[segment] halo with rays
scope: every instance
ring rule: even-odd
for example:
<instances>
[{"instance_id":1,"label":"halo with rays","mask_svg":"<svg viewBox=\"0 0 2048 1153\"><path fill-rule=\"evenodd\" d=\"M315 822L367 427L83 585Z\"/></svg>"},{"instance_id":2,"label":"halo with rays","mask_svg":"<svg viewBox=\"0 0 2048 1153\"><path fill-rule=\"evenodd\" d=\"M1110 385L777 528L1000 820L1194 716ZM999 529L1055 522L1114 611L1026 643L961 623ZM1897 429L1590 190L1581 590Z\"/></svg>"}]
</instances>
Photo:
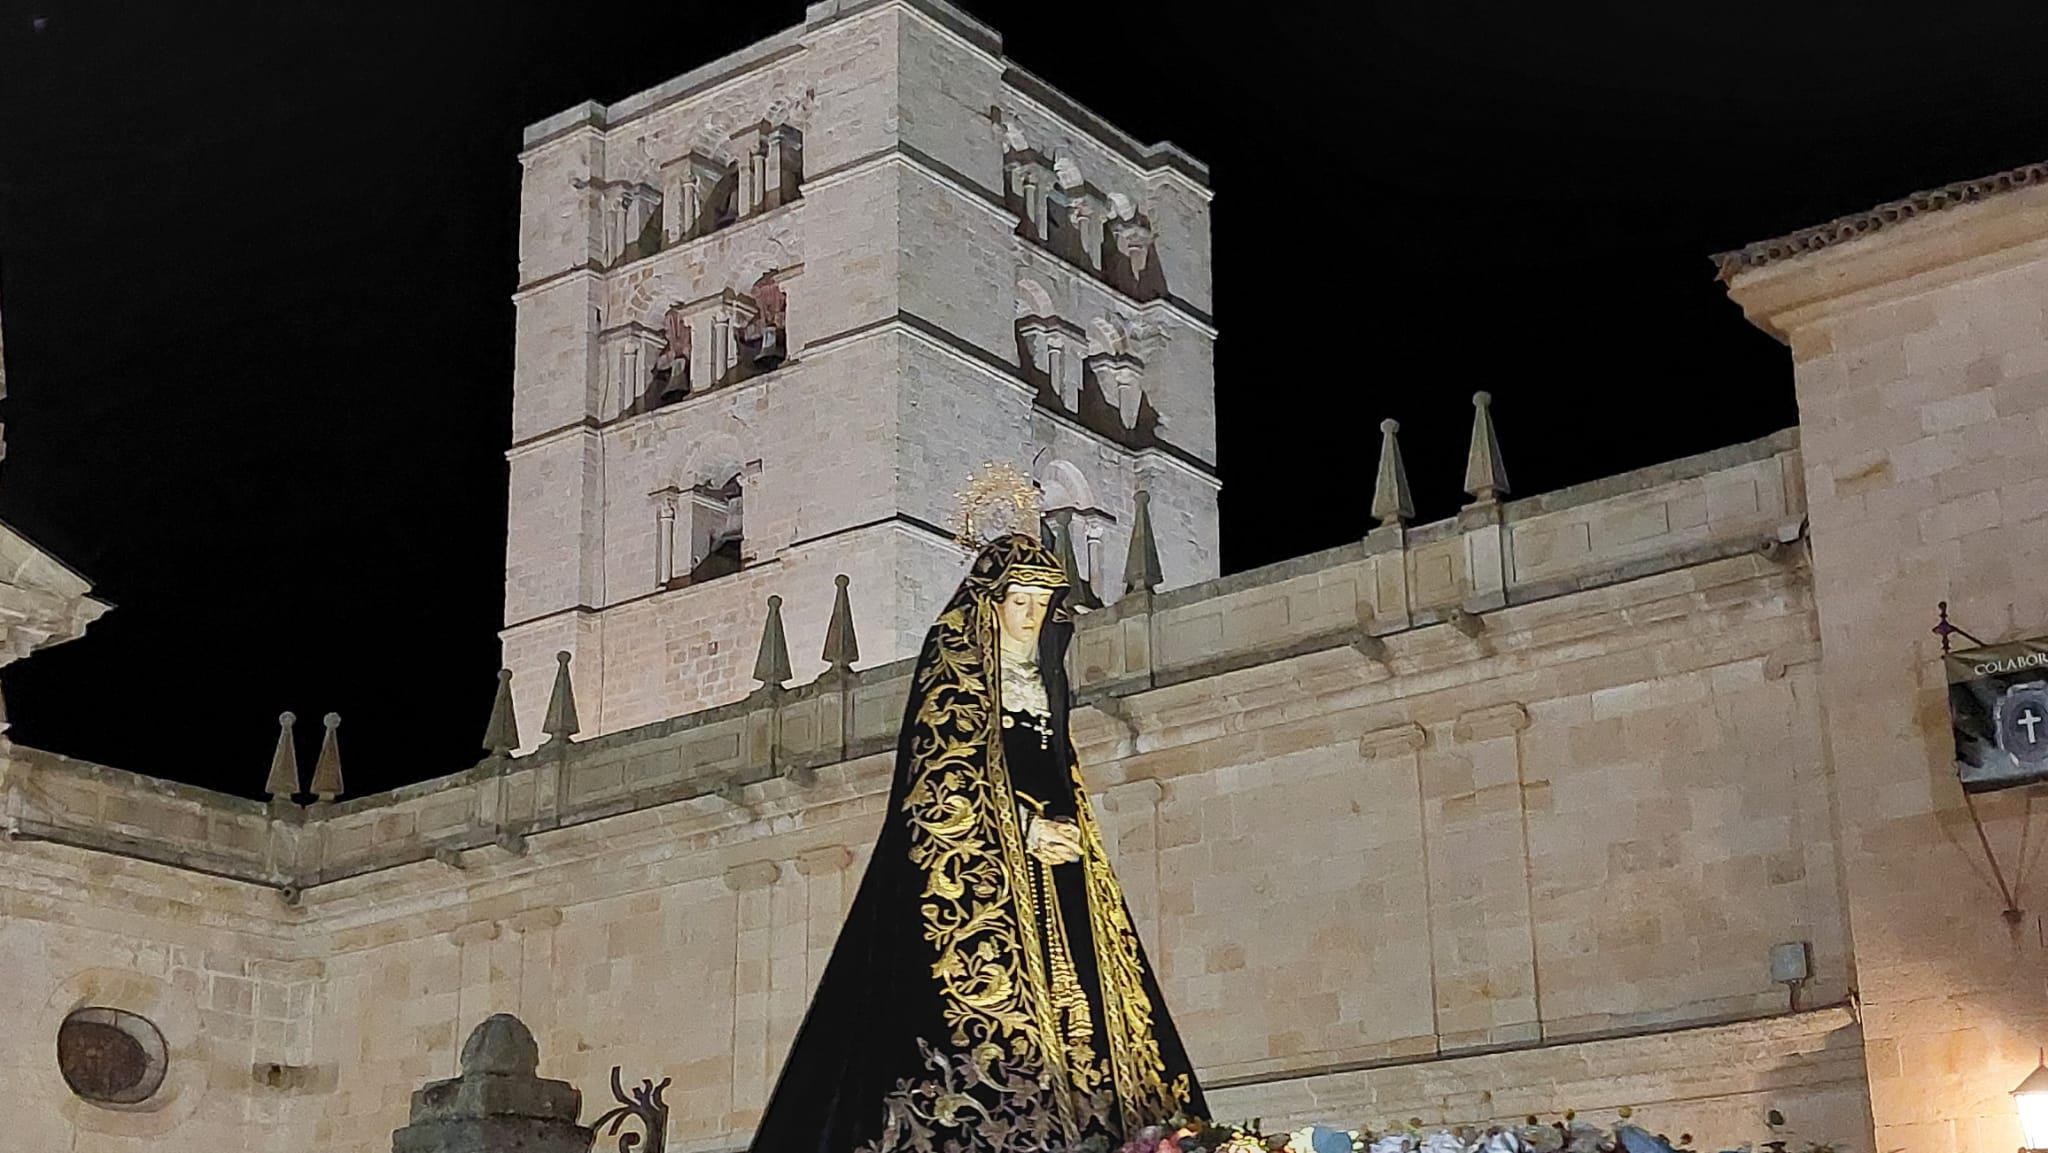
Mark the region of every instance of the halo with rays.
<instances>
[{"instance_id":1,"label":"halo with rays","mask_svg":"<svg viewBox=\"0 0 2048 1153\"><path fill-rule=\"evenodd\" d=\"M969 550L977 550L996 538L1011 533L1022 533L1036 537L1039 527L1039 489L1035 482L1008 463L987 463L969 478L966 488L957 494L959 510L954 539Z\"/></svg>"}]
</instances>

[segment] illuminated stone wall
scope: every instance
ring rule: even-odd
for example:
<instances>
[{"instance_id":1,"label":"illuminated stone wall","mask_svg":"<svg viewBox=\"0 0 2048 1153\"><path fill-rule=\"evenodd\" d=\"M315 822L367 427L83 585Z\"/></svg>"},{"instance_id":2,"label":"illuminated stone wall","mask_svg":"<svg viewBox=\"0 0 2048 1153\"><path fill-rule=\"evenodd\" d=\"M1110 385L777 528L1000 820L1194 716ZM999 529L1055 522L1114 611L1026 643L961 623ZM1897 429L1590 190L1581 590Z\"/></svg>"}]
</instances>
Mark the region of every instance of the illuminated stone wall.
<instances>
[{"instance_id":1,"label":"illuminated stone wall","mask_svg":"<svg viewBox=\"0 0 2048 1153\"><path fill-rule=\"evenodd\" d=\"M1664 1129L1724 1132L1778 1107L1818 1136L1852 1139L1866 1128L1860 1030L1845 1002L1852 976L1819 698L1815 618L1802 546L1762 548L1802 518L1800 453L1789 435L1503 506L1498 517L1443 522L1086 614L1075 642L1076 734L1119 869L1176 1017L1220 1108L1298 1121L1513 1117L1534 1110L1637 1110ZM460 1039L492 1012L517 1012L541 1040L544 1074L582 1086L594 1116L615 1063L634 1076L672 1077L677 1148L735 1148L756 1119L832 944L879 824L909 665L902 661L559 747L385 794L281 811L15 749L8 804L33 853L80 871L75 902L31 906L49 933L114 898L83 872L117 851L158 861L120 866L165 886L196 867L229 875L263 933L204 955L231 966L263 954L304 985L283 1086L267 1086L237 1059L206 1080L221 1117L272 1116L322 1149L381 1152L420 1082L454 1075ZM1810 946L1814 970L1797 1003L1769 976L1768 951L1786 941ZM19 1036L9 1059L22 1070L48 1066L49 1037ZM152 956L155 922L126 921L126 949ZM1475 582L1496 587L1507 607L1466 615ZM50 964L33 995L49 1003L66 966ZM1488 550L1498 528L1514 559Z\"/></svg>"},{"instance_id":2,"label":"illuminated stone wall","mask_svg":"<svg viewBox=\"0 0 2048 1153\"><path fill-rule=\"evenodd\" d=\"M2004 1153L2017 1137L2009 1098L2048 1030L2038 879L2039 787L1983 797L1976 808L2024 912L2009 919L1951 765L1933 603L1986 639L2048 631L2048 228L2048 188L2023 186L1875 230L1846 228L1730 269L1732 294L1754 320L1790 343L1802 425L1772 438L1422 525L1382 525L1349 546L1216 578L1205 194L1184 156L1134 144L1001 59L988 31L932 1L814 5L804 27L611 108L585 107L536 127L527 152L505 644L524 741L519 753L378 796L269 807L0 743L1 1083L23 1146L103 1153L300 1149L383 1153L421 1083L456 1074L461 1039L493 1012L517 1012L539 1038L543 1076L571 1081L601 1113L610 1071L672 1080L672 1149L706 1153L743 1146L823 967L880 823L912 647L964 561L933 527L963 472L1005 445L1051 449L1039 477L1094 518L1090 575L1117 594L1136 491L1150 491L1167 580L1082 616L1072 654L1076 737L1117 865L1175 1017L1225 1119L1475 1122L1567 1109L1717 1141L1758 1141L1774 1108L1800 1137L1857 1149ZM793 363L671 407L621 417L619 343L681 295L746 286L757 268L789 273ZM664 157L769 113L805 125L805 198L645 255L613 253L617 182L655 184ZM715 479L730 466L746 476L756 564L697 586L654 589L655 490ZM136 1107L84 1102L57 1069L56 1030L82 1006L140 1014L166 1039L166 1088ZM1142 282L1058 228L1030 236L1047 182L1083 217L1143 205L1147 228L1116 233L1158 275ZM1171 451L1116 442L1110 392L1063 416L1076 358L1142 385ZM848 574L864 659L842 678L819 657L835 574ZM570 650L583 734L543 746L539 725L557 650ZM782 596L795 676L778 692L750 678L770 595ZM1804 982L1774 981L1771 953L1790 944L1811 958Z\"/></svg>"},{"instance_id":3,"label":"illuminated stone wall","mask_svg":"<svg viewBox=\"0 0 2048 1153\"><path fill-rule=\"evenodd\" d=\"M1954 620L1987 641L2048 633L2048 378L2048 188L2031 187L1887 226L1871 236L1737 274L1730 292L1754 320L1789 342L1797 387L1812 525L1827 755L1839 777L1840 832L1879 1146L1937 1153L2005 1153L2020 1140L2010 1092L2033 1068L2048 1031L2048 948L2040 912L2041 785L1979 797L1975 811L2024 912L2011 920L1955 772L1939 641L1929 631L1937 601L1947 600Z\"/></svg>"}]
</instances>

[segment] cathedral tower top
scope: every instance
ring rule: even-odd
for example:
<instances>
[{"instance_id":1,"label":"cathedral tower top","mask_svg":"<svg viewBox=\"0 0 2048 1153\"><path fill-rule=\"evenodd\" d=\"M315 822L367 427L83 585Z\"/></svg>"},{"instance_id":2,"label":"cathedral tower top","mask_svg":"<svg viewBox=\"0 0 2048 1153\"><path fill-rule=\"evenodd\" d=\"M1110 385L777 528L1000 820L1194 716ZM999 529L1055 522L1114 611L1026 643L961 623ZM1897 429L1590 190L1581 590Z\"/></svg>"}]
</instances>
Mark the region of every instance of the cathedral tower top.
<instances>
[{"instance_id":1,"label":"cathedral tower top","mask_svg":"<svg viewBox=\"0 0 2048 1153\"><path fill-rule=\"evenodd\" d=\"M577 659L588 736L743 697L768 596L780 596L801 680L826 666L814 656L843 574L871 664L911 654L967 559L949 530L957 492L983 464L1009 464L1038 482L1042 507L1096 604L1114 597L1142 491L1169 587L1217 575L1216 479L1207 169L1171 144L1143 145L1004 58L996 32L940 0L814 3L801 25L610 106L586 103L529 127L524 148L505 639L521 733L535 734L558 650Z\"/></svg>"}]
</instances>

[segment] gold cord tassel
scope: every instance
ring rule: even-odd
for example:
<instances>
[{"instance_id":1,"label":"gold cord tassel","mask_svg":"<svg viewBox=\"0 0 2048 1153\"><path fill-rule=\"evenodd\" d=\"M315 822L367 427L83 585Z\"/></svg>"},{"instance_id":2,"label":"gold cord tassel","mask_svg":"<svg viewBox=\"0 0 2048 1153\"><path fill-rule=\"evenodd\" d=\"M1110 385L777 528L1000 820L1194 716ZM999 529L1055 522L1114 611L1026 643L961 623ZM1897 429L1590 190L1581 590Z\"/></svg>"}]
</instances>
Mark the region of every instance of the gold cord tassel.
<instances>
[{"instance_id":1,"label":"gold cord tassel","mask_svg":"<svg viewBox=\"0 0 2048 1153\"><path fill-rule=\"evenodd\" d=\"M1060 1016L1068 1048L1085 1054L1092 1049L1093 1025L1088 999L1073 963L1070 944L1052 878L1051 867L1040 861L1035 864L1048 953L1050 996L1055 1010Z\"/></svg>"}]
</instances>

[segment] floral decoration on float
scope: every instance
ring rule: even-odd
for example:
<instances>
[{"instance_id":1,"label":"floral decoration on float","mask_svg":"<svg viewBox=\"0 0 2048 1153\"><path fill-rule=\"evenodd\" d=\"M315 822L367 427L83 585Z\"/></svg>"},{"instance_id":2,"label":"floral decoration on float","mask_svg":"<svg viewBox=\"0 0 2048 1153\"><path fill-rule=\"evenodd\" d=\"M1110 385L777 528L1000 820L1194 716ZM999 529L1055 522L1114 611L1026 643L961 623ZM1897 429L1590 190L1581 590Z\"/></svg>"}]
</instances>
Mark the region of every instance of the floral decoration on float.
<instances>
[{"instance_id":1,"label":"floral decoration on float","mask_svg":"<svg viewBox=\"0 0 2048 1153\"><path fill-rule=\"evenodd\" d=\"M1425 1126L1419 1119L1381 1128L1342 1128L1318 1125L1272 1134L1261 1132L1257 1120L1244 1127L1183 1118L1170 1126L1150 1126L1117 1148L1102 1142L1084 1145L1077 1153L1696 1153L1690 1132L1673 1138L1629 1123L1634 1110L1623 1107L1613 1125L1602 1127L1580 1121L1574 1111L1548 1123L1534 1114L1519 1125L1465 1126ZM1712 1147L1715 1153L1848 1153L1836 1145L1810 1141L1798 1142L1785 1133L1784 1116L1775 1108L1767 1113L1765 1139Z\"/></svg>"}]
</instances>

